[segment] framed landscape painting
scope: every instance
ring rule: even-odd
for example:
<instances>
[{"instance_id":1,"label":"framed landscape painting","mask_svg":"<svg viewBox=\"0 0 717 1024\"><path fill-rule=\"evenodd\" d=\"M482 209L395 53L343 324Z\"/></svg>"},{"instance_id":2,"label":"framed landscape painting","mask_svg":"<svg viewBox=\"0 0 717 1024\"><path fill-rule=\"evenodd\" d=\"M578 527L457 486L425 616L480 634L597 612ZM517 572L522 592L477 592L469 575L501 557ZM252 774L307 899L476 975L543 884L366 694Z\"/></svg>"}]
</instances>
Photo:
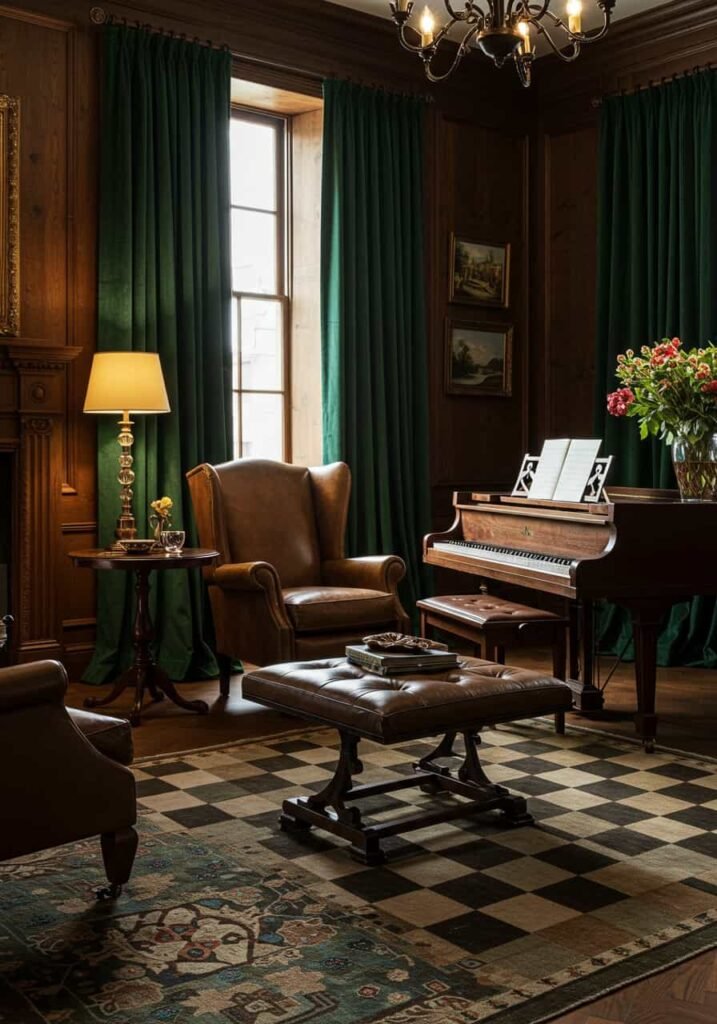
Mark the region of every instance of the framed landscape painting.
<instances>
[{"instance_id":1,"label":"framed landscape painting","mask_svg":"<svg viewBox=\"0 0 717 1024\"><path fill-rule=\"evenodd\" d=\"M507 308L509 299L510 249L509 244L491 244L471 241L453 234L451 238L451 257L450 280L451 284L449 301L453 302Z\"/></svg>"},{"instance_id":2,"label":"framed landscape painting","mask_svg":"<svg viewBox=\"0 0 717 1024\"><path fill-rule=\"evenodd\" d=\"M508 397L512 394L512 350L513 326L505 325L462 323L448 319L446 330L446 389L449 394Z\"/></svg>"}]
</instances>

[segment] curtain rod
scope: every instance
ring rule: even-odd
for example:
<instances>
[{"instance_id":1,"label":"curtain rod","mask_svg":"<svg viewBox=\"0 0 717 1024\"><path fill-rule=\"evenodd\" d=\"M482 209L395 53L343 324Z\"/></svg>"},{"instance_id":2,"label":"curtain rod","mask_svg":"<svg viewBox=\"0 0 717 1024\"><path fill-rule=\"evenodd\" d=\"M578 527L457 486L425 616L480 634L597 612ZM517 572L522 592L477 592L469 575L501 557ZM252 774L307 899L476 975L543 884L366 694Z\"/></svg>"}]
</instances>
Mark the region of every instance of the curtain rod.
<instances>
[{"instance_id":1,"label":"curtain rod","mask_svg":"<svg viewBox=\"0 0 717 1024\"><path fill-rule=\"evenodd\" d=\"M101 26L107 24L117 24L137 29L141 29L170 38L202 45L212 49L223 50L230 53L230 48L225 44L217 44L209 39L203 40L196 36L190 37L185 33L181 33L148 23L143 23L138 20L131 21L125 16L119 16L108 12L100 6L94 6L90 9L89 16L92 25Z\"/></svg>"},{"instance_id":2,"label":"curtain rod","mask_svg":"<svg viewBox=\"0 0 717 1024\"><path fill-rule=\"evenodd\" d=\"M711 61L703 65L697 65L690 69L684 71L676 72L672 75L663 77L656 80L649 80L647 83L635 86L628 89L616 90L599 97L593 97L591 104L593 108L599 108L603 103L605 99L621 96L634 95L640 92L644 91L677 81L678 80L695 75L707 70L711 70L715 67Z\"/></svg>"},{"instance_id":3,"label":"curtain rod","mask_svg":"<svg viewBox=\"0 0 717 1024\"><path fill-rule=\"evenodd\" d=\"M218 44L209 39L204 40L158 26L114 14L99 6L94 6L90 9L89 18L92 24L98 26L116 23L139 29L143 28L154 33L231 52L237 70L240 74L242 64L259 68L265 68L300 76L308 81L320 83L328 78L349 81L361 86L385 91L412 98L422 99L428 103L436 102L432 94L421 89L415 91L395 89L382 83L338 74L334 72L323 74L308 71L302 68L287 64L281 64L239 52L224 44Z\"/></svg>"}]
</instances>

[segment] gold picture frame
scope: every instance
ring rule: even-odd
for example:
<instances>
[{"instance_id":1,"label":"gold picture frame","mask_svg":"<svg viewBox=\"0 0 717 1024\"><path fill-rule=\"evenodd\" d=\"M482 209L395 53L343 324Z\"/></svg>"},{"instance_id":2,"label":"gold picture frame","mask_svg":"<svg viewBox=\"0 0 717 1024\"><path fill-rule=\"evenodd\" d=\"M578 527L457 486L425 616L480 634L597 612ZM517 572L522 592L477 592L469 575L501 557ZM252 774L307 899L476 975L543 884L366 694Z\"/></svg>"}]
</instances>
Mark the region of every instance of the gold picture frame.
<instances>
[{"instance_id":1,"label":"gold picture frame","mask_svg":"<svg viewBox=\"0 0 717 1024\"><path fill-rule=\"evenodd\" d=\"M18 336L20 331L20 311L19 288L20 283L19 190L20 106L19 98L0 93L0 336Z\"/></svg>"},{"instance_id":2,"label":"gold picture frame","mask_svg":"<svg viewBox=\"0 0 717 1024\"><path fill-rule=\"evenodd\" d=\"M479 242L453 232L450 238L450 279L449 302L478 306L508 308L509 304L511 247L509 243L493 243Z\"/></svg>"},{"instance_id":3,"label":"gold picture frame","mask_svg":"<svg viewBox=\"0 0 717 1024\"><path fill-rule=\"evenodd\" d=\"M447 394L478 397L512 397L513 350L513 326L509 324L477 323L455 320L449 317L446 322L445 365L445 386Z\"/></svg>"}]
</instances>

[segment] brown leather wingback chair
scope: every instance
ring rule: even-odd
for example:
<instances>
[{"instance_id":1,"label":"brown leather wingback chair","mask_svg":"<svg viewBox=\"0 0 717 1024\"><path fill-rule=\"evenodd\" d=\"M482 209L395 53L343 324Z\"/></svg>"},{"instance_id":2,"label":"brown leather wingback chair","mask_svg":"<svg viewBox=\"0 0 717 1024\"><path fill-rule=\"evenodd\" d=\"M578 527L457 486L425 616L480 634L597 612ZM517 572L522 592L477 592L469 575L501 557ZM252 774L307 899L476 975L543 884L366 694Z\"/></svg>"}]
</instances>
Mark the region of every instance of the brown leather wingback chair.
<instances>
[{"instance_id":1,"label":"brown leather wingback chair","mask_svg":"<svg viewBox=\"0 0 717 1024\"><path fill-rule=\"evenodd\" d=\"M0 669L0 781L2 824L0 831L0 861L11 859L99 834L109 888L99 891L98 896L114 898L129 879L137 845L135 779L127 766L133 756L131 728L126 721L63 707L68 678L62 665L52 660Z\"/></svg>"},{"instance_id":2,"label":"brown leather wingback chair","mask_svg":"<svg viewBox=\"0 0 717 1024\"><path fill-rule=\"evenodd\" d=\"M343 463L307 468L270 461L247 459L215 466L204 464L187 473L201 545L219 550L221 558L205 572L212 606L220 665L222 695L228 695L231 660L242 659L256 665L343 655L346 644L357 642L368 632L409 629L409 621L397 595L397 585L405 574L405 564L396 555L345 559L344 542L351 486L350 469Z\"/></svg>"}]
</instances>

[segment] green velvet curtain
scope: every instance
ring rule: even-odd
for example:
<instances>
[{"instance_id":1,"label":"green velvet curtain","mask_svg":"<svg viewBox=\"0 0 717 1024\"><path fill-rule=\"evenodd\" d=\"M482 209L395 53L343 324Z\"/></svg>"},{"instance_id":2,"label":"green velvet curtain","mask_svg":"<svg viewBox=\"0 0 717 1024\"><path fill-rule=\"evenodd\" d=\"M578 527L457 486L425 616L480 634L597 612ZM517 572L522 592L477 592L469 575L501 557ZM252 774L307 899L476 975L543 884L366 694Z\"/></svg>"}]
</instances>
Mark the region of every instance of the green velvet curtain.
<instances>
[{"instance_id":1,"label":"green velvet curtain","mask_svg":"<svg viewBox=\"0 0 717 1024\"><path fill-rule=\"evenodd\" d=\"M410 605L427 591L427 579L421 559L421 540L430 523L428 465L428 408L423 216L424 101L330 79L325 84L322 213L322 338L324 461L344 460L352 469L353 485L347 540L350 555L394 553L404 557L408 568L405 596Z\"/></svg>"},{"instance_id":2,"label":"green velvet curtain","mask_svg":"<svg viewBox=\"0 0 717 1024\"><path fill-rule=\"evenodd\" d=\"M231 281L229 177L230 53L143 30L113 25L104 31L100 194L98 347L103 350L152 350L160 353L172 411L168 416L135 417L135 509L139 536L148 536L148 502L169 494L175 503L172 523L188 531L188 545L197 542L183 473L201 461L222 462L231 456ZM200 573L174 570L156 575L152 592L158 658L173 680L216 674L217 668L207 637L208 617ZM99 573L97 650L85 677L88 682L103 683L131 663L132 585L123 573ZM111 543L118 509L116 426L111 418L101 417L98 451L100 543Z\"/></svg>"},{"instance_id":3,"label":"green velvet curtain","mask_svg":"<svg viewBox=\"0 0 717 1024\"><path fill-rule=\"evenodd\" d=\"M611 479L616 484L675 487L668 448L655 440L640 442L635 420L617 420L606 413L605 396L617 386L614 375L617 354L677 334L690 347L715 338L717 327L717 73L707 70L654 88L605 100L602 110L599 181L599 218L596 428L605 439L607 452L616 456ZM717 666L717 614L715 600L698 599L675 607L662 634L659 647L659 663ZM603 618L602 645L619 651L628 635L626 618L612 610Z\"/></svg>"}]
</instances>

